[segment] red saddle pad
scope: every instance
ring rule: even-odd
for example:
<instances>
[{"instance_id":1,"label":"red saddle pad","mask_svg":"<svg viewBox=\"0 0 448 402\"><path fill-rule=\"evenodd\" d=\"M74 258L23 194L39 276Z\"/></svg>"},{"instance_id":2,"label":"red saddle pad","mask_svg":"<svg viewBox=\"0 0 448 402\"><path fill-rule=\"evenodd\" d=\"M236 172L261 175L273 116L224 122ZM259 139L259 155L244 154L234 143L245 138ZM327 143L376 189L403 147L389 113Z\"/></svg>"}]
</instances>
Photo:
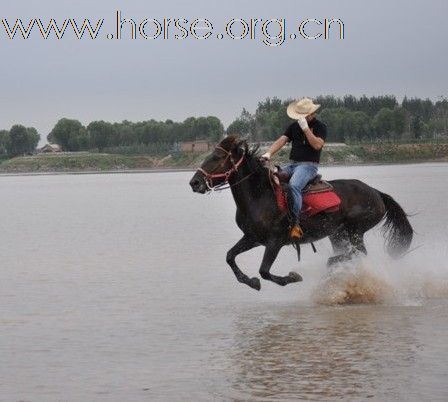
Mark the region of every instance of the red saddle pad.
<instances>
[{"instance_id":1,"label":"red saddle pad","mask_svg":"<svg viewBox=\"0 0 448 402\"><path fill-rule=\"evenodd\" d=\"M316 214L323 211L330 212L336 212L340 208L341 201L337 194L333 191L325 191L327 192L305 194L303 198L303 206L300 214L305 214L309 216Z\"/></svg>"}]
</instances>

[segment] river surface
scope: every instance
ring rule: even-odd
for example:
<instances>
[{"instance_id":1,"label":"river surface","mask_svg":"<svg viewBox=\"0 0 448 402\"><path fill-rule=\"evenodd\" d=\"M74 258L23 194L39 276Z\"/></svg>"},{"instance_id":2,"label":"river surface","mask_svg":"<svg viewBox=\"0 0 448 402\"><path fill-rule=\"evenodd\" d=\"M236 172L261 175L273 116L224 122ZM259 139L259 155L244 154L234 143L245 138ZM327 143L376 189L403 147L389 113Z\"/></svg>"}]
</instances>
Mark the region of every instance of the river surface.
<instances>
[{"instance_id":1,"label":"river surface","mask_svg":"<svg viewBox=\"0 0 448 402\"><path fill-rule=\"evenodd\" d=\"M370 256L339 268L328 277L326 262L332 251L328 239L316 243L318 254L305 246L299 266L292 248L283 249L272 271L284 275L293 269L301 273L305 281L282 288L264 280L260 293L238 283L224 260L227 250L242 236L234 221L235 207L230 192L203 195L193 194L187 185L192 172L169 173L0 177L0 401L294 401L299 400L448 401L448 164L409 165L321 168L325 178L357 178L393 196L410 215L416 233L412 252L396 262L385 254L381 230L373 229L365 239ZM257 275L263 249L257 248L237 258L241 268L252 276ZM356 293L366 296L361 304L343 304L348 295Z\"/></svg>"}]
</instances>

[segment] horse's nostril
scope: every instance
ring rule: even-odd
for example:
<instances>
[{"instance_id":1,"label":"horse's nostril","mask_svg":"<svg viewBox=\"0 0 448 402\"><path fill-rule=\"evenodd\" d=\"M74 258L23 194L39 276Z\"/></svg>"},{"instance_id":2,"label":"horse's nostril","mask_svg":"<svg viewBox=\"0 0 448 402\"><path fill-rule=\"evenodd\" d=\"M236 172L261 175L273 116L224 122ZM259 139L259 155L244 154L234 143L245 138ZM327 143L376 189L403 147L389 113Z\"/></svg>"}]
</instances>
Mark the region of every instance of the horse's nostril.
<instances>
[{"instance_id":1,"label":"horse's nostril","mask_svg":"<svg viewBox=\"0 0 448 402\"><path fill-rule=\"evenodd\" d=\"M191 186L193 190L199 187L200 183L198 179L193 179L195 180L191 180L190 185Z\"/></svg>"}]
</instances>

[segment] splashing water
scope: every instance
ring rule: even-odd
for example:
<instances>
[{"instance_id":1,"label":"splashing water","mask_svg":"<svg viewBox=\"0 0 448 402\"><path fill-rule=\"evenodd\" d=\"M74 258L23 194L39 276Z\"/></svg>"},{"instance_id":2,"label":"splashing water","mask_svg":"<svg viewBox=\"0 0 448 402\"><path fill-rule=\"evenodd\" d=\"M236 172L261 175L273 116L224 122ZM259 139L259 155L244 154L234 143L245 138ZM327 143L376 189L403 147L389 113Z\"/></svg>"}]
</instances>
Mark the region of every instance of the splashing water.
<instances>
[{"instance_id":1,"label":"splashing water","mask_svg":"<svg viewBox=\"0 0 448 402\"><path fill-rule=\"evenodd\" d=\"M448 271L446 267L446 259L442 259L433 249L420 252L400 260L391 260L384 256L380 257L376 256L374 263L371 257L358 259L338 265L325 275L314 288L311 297L315 304L328 305L373 304L391 304L406 305L418 303L425 299L441 299L448 298Z\"/></svg>"},{"instance_id":2,"label":"splashing water","mask_svg":"<svg viewBox=\"0 0 448 402\"><path fill-rule=\"evenodd\" d=\"M339 266L331 271L317 286L312 297L316 304L332 305L351 304L374 304L385 303L393 300L394 291L393 287L377 274L367 269L361 261L349 265Z\"/></svg>"}]
</instances>

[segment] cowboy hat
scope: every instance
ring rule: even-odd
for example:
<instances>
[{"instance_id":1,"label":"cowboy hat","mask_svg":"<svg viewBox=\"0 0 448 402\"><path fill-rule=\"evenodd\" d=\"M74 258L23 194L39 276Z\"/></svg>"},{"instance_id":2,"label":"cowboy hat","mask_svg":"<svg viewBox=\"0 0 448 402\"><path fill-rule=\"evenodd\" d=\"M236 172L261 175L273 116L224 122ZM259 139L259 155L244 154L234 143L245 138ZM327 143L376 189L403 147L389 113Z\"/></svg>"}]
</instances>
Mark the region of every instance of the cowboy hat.
<instances>
[{"instance_id":1,"label":"cowboy hat","mask_svg":"<svg viewBox=\"0 0 448 402\"><path fill-rule=\"evenodd\" d=\"M302 117L305 117L313 113L318 109L319 109L320 105L314 104L312 100L308 98L304 98L300 100L290 103L287 108L287 115L291 118L296 120Z\"/></svg>"}]
</instances>

